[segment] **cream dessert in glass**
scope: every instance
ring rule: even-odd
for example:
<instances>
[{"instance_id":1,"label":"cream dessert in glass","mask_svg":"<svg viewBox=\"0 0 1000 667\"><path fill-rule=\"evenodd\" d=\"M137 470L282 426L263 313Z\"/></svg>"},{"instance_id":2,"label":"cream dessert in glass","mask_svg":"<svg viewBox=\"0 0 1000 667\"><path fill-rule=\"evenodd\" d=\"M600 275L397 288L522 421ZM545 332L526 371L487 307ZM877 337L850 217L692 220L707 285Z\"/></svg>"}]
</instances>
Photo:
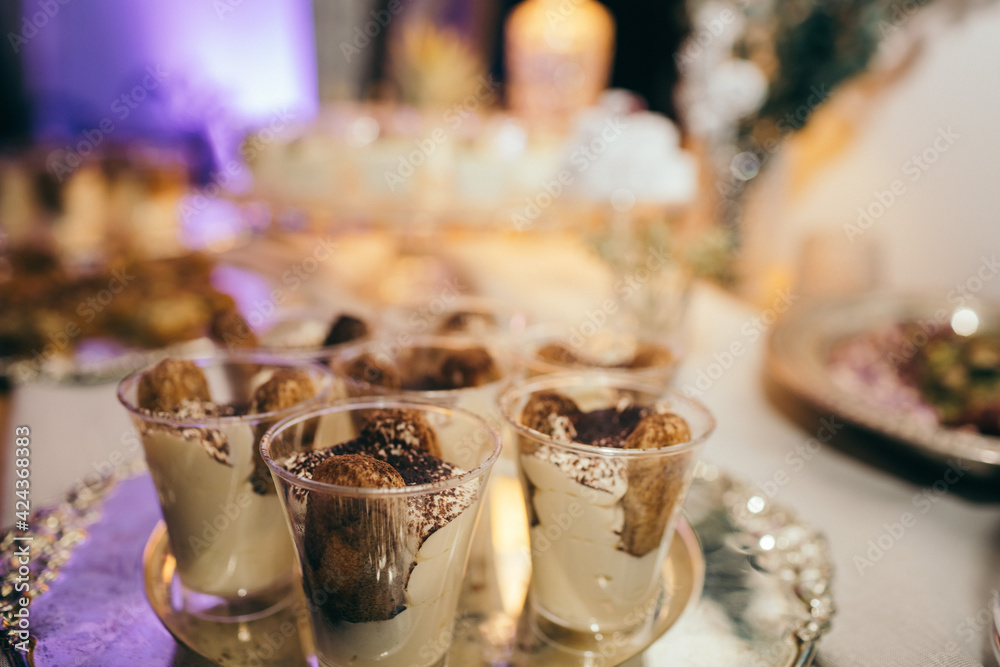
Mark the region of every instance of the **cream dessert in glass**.
<instances>
[{"instance_id":1,"label":"cream dessert in glass","mask_svg":"<svg viewBox=\"0 0 1000 667\"><path fill-rule=\"evenodd\" d=\"M294 552L270 475L259 454L259 440L268 427L288 415L325 400L333 384L332 373L322 365L280 359L261 354L235 353L207 359L167 359L124 378L117 391L120 402L126 407L141 438L146 460L160 503L179 582L183 611L211 620L239 621L269 613L288 601L294 583Z\"/></svg>"},{"instance_id":2,"label":"cream dessert in glass","mask_svg":"<svg viewBox=\"0 0 1000 667\"><path fill-rule=\"evenodd\" d=\"M414 400L465 409L481 417L505 439L506 424L498 406L499 395L516 373L509 342L505 344L504 337L493 334L469 335L467 331L433 335L417 336L401 331L366 342L345 346L331 362L335 374L343 380L348 396L363 396L395 394ZM491 494L487 494L484 516L473 542L467 585L499 604L503 582L498 580L498 570L493 564ZM515 475L515 464L510 448L503 448L498 473L511 478ZM471 318L447 316L445 322L471 324Z\"/></svg>"},{"instance_id":3,"label":"cream dessert in glass","mask_svg":"<svg viewBox=\"0 0 1000 667\"><path fill-rule=\"evenodd\" d=\"M561 372L591 370L623 373L636 379L666 384L670 381L678 368L681 357L679 345L673 341L648 335L640 336L624 329L571 326L563 328L545 324L526 332L519 347L520 365L524 367L529 377Z\"/></svg>"},{"instance_id":4,"label":"cream dessert in glass","mask_svg":"<svg viewBox=\"0 0 1000 667\"><path fill-rule=\"evenodd\" d=\"M261 441L262 454L273 475L295 544L320 664L330 666L426 667L443 663L448 650L464 572L489 474L502 446L498 433L480 418L466 411L398 400L371 398L346 401L288 418L271 429ZM315 439L302 437L315 431Z\"/></svg>"},{"instance_id":5,"label":"cream dessert in glass","mask_svg":"<svg viewBox=\"0 0 1000 667\"><path fill-rule=\"evenodd\" d=\"M422 335L449 336L457 335L502 342L507 342L524 332L527 325L527 314L500 300L479 296L453 294L448 297L416 302L395 304L384 311L384 323L387 330L405 332L415 336Z\"/></svg>"},{"instance_id":6,"label":"cream dessert in glass","mask_svg":"<svg viewBox=\"0 0 1000 667\"><path fill-rule=\"evenodd\" d=\"M468 410L487 420L494 428L501 429L504 423L496 400L514 375L515 367L508 347L496 340L459 334L416 336L400 333L345 346L331 360L330 365L337 377L342 379L349 397L396 394L449 407L457 407Z\"/></svg>"},{"instance_id":7,"label":"cream dessert in glass","mask_svg":"<svg viewBox=\"0 0 1000 667\"><path fill-rule=\"evenodd\" d=\"M653 383L643 383L618 374L593 372L550 374L509 388L501 398L501 407L515 434L519 472L528 510L532 568L530 599L538 630L549 637L572 637L574 642L617 636L625 641L642 637L662 600L662 568L700 448L715 426L712 416L701 404Z\"/></svg>"},{"instance_id":8,"label":"cream dessert in glass","mask_svg":"<svg viewBox=\"0 0 1000 667\"><path fill-rule=\"evenodd\" d=\"M302 308L282 310L267 318L257 313L251 314L250 322L235 308L218 312L211 320L209 334L211 339L219 346L228 350L249 350L302 359L310 358L320 361L328 360L342 345L371 337L374 316L354 311L350 312L340 311L333 315L315 308Z\"/></svg>"}]
</instances>

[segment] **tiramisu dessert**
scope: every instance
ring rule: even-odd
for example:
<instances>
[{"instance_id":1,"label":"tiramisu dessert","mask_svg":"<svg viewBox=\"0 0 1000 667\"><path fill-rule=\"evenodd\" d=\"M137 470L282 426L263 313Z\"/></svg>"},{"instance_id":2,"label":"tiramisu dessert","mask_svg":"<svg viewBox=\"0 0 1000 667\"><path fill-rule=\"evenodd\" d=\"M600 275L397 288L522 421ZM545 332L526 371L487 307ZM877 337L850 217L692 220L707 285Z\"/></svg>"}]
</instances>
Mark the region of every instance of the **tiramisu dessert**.
<instances>
[{"instance_id":1,"label":"tiramisu dessert","mask_svg":"<svg viewBox=\"0 0 1000 667\"><path fill-rule=\"evenodd\" d=\"M505 403L508 419L516 420L518 431L518 461L528 509L533 570L532 599L539 614L562 627L581 632L640 630L655 608L660 588L660 574L671 534L689 483L694 457L693 442L700 442L705 434L666 404L640 399L638 393L604 386L587 396L582 379L573 392L545 389L530 392L517 405Z\"/></svg>"},{"instance_id":2,"label":"tiramisu dessert","mask_svg":"<svg viewBox=\"0 0 1000 667\"><path fill-rule=\"evenodd\" d=\"M597 367L611 369L644 369L656 366L664 366L673 362L674 356L669 349L664 346L651 343L639 343L634 349L620 354L614 352L606 356L575 350L571 347L562 343L554 342L545 345L537 350L535 355L538 360L567 368L590 368Z\"/></svg>"},{"instance_id":3,"label":"tiramisu dessert","mask_svg":"<svg viewBox=\"0 0 1000 667\"><path fill-rule=\"evenodd\" d=\"M442 315L439 319L436 326L436 333L443 334L459 334L481 336L493 335L498 331L501 325L494 313L470 310L457 310Z\"/></svg>"},{"instance_id":4,"label":"tiramisu dessert","mask_svg":"<svg viewBox=\"0 0 1000 667\"><path fill-rule=\"evenodd\" d=\"M307 404L329 389L329 375L320 367L272 365L249 356L246 361L195 362L170 358L123 381L118 396L131 412L143 443L147 463L156 488L181 582L187 589L242 603L261 593L289 586L293 580L294 554L270 474L259 455L258 444L263 431L294 408ZM245 386L232 386L233 377L249 383Z\"/></svg>"},{"instance_id":5,"label":"tiramisu dessert","mask_svg":"<svg viewBox=\"0 0 1000 667\"><path fill-rule=\"evenodd\" d=\"M512 374L510 355L503 352L503 347L498 344L483 345L465 336L456 335L450 338L437 336L414 337L409 345L393 348L384 341L371 341L347 347L330 363L335 373L344 380L344 390L348 396L399 394L411 396L434 403L467 410L481 417L494 427L502 428L504 421L497 404L498 395Z\"/></svg>"},{"instance_id":6,"label":"tiramisu dessert","mask_svg":"<svg viewBox=\"0 0 1000 667\"><path fill-rule=\"evenodd\" d=\"M465 563L474 531L484 476L468 477L466 471L443 459L439 435L421 410L394 408L357 410L351 422L358 425L356 438L279 457L280 446L266 445L279 466L299 479L337 486L332 489L307 488L293 483L286 486L285 502L297 541L306 597L317 605L313 617L317 653L323 665L368 665L422 667L436 663L447 651Z\"/></svg>"},{"instance_id":7,"label":"tiramisu dessert","mask_svg":"<svg viewBox=\"0 0 1000 667\"><path fill-rule=\"evenodd\" d=\"M464 294L452 294L447 297L417 303L401 304L387 308L383 312L386 329L403 332L415 336L451 336L455 335L473 337L483 340L502 340L523 331L527 316L503 301L487 297Z\"/></svg>"},{"instance_id":8,"label":"tiramisu dessert","mask_svg":"<svg viewBox=\"0 0 1000 667\"><path fill-rule=\"evenodd\" d=\"M618 371L640 375L672 375L678 363L677 355L670 346L662 342L647 340L607 332L607 336L600 333L589 337L580 335L563 338L545 337L526 349L525 364L531 376L563 371L588 369Z\"/></svg>"},{"instance_id":9,"label":"tiramisu dessert","mask_svg":"<svg viewBox=\"0 0 1000 667\"><path fill-rule=\"evenodd\" d=\"M486 347L471 345L462 347L416 346L403 349L392 361L366 350L339 363L339 369L349 380L353 380L360 388L364 385L371 385L385 389L421 392L426 391L446 391L487 385L500 379L501 373L496 360Z\"/></svg>"},{"instance_id":10,"label":"tiramisu dessert","mask_svg":"<svg viewBox=\"0 0 1000 667\"><path fill-rule=\"evenodd\" d=\"M308 315L287 315L278 318L258 334L235 307L217 313L211 321L210 336L219 345L228 349L242 349L263 348L276 351L295 350L320 350L367 338L370 333L369 326L364 319L343 312L330 321L312 313Z\"/></svg>"}]
</instances>

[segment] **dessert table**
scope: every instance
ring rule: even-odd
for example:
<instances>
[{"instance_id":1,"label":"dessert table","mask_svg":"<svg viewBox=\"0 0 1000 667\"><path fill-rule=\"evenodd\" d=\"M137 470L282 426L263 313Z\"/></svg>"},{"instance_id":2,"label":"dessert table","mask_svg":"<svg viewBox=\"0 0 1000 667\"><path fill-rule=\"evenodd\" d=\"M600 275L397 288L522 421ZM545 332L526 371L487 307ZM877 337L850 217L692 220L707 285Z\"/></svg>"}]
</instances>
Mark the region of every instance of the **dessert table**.
<instances>
[{"instance_id":1,"label":"dessert table","mask_svg":"<svg viewBox=\"0 0 1000 667\"><path fill-rule=\"evenodd\" d=\"M715 288L699 284L694 291L689 319L691 350L674 384L697 394L717 416L718 427L705 449L705 459L757 486L762 498L784 503L827 536L836 568L833 593L837 608L831 632L822 639L815 663L824 667L967 666L994 663L990 649L991 601L1000 579L1000 517L996 485L964 475L961 467L947 468L913 459L903 448L894 451L873 436L848 427L837 416L817 414L766 380L763 370L766 341L761 311ZM76 664L200 665L205 660L178 645L161 625L142 594L142 550L160 515L148 476L142 475L120 482L110 495L117 508L113 522L99 516L61 574L31 606L32 628L38 637L37 666ZM120 424L104 425L103 439L104 451L96 453L83 446L59 450L59 467L81 474L104 467L113 452L136 453L122 431L127 428L123 414ZM79 401L70 391L59 394L59 404L44 407L49 429L55 421L86 424L98 393L106 393L104 413L120 410L111 391L90 388ZM33 469L39 499L54 493L65 480L47 479L44 467L56 459L43 452L48 431L38 421ZM670 634L697 631L689 614L645 654L645 665L662 665ZM14 497L9 480L4 482L4 497ZM46 650L49 644L61 647L58 654Z\"/></svg>"}]
</instances>

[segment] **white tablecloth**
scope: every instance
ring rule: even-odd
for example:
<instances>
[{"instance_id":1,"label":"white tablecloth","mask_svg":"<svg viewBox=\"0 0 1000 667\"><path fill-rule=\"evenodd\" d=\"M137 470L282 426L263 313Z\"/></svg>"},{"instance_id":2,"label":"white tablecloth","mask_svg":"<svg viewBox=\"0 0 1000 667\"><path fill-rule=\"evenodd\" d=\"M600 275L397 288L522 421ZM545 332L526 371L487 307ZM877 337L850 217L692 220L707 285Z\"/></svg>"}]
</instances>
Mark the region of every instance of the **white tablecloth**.
<instances>
[{"instance_id":1,"label":"white tablecloth","mask_svg":"<svg viewBox=\"0 0 1000 667\"><path fill-rule=\"evenodd\" d=\"M691 339L692 351L676 383L696 388L699 375L717 376L700 396L718 417L717 431L706 447L705 457L761 485L762 492L795 508L804 519L825 530L837 568L834 593L838 608L832 632L823 640L816 664L822 667L944 667L996 664L989 647L990 601L1000 583L1000 507L994 502L971 502L957 495L962 482L937 497L918 496L928 490L844 451L873 451L878 443L873 437L845 426L818 451L808 442L819 433L821 415L798 409L789 396L766 390L762 369L767 335L753 336L759 311L718 291L702 287L693 302ZM938 474L933 465L908 471L932 487L937 480L959 479L942 466ZM733 342L740 342L746 350L719 373ZM788 416L793 408L806 426ZM914 518L903 527L901 518L907 513Z\"/></svg>"}]
</instances>

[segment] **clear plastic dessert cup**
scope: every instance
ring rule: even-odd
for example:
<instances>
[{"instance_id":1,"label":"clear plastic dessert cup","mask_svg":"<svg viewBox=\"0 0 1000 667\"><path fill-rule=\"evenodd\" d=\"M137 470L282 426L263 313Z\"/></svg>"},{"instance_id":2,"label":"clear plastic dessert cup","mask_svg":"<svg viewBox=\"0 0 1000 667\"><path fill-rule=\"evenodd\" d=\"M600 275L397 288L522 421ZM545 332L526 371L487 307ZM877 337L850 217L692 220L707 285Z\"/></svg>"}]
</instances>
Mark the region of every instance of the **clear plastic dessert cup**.
<instances>
[{"instance_id":1,"label":"clear plastic dessert cup","mask_svg":"<svg viewBox=\"0 0 1000 667\"><path fill-rule=\"evenodd\" d=\"M267 317L255 312L249 315L249 322L240 319L230 320L212 333L218 349L266 354L281 358L326 363L343 347L371 338L370 330L382 326L375 314L361 309L352 309L348 311L333 311L311 307L293 307L278 310ZM333 343L327 342L333 324L345 316L358 323L364 328L364 333L356 331L351 334L356 338Z\"/></svg>"},{"instance_id":2,"label":"clear plastic dessert cup","mask_svg":"<svg viewBox=\"0 0 1000 667\"><path fill-rule=\"evenodd\" d=\"M627 642L640 641L650 628L652 618L669 593L662 589L662 568L701 447L714 428L714 419L702 404L652 383L644 383L613 373L584 372L555 374L529 380L509 388L501 398L502 410L511 427L529 519L529 539L533 574L529 597L535 628L555 641L573 646L598 646L605 641ZM613 415L633 405L657 413L672 413L683 418L690 430L683 441L658 448L655 433L644 449L578 443L572 431L546 434L522 424L523 412L531 397L554 392L573 400L581 412Z\"/></svg>"},{"instance_id":3,"label":"clear plastic dessert cup","mask_svg":"<svg viewBox=\"0 0 1000 667\"><path fill-rule=\"evenodd\" d=\"M408 399L467 410L482 418L506 440L506 424L500 411L498 401L501 392L514 378L516 370L508 338L506 345L501 337L488 335L474 336L459 334L410 336L404 332L346 347L331 361L331 367L343 383L343 390L348 396L399 395ZM492 564L493 560L490 494L484 500L487 507L472 546L472 564L468 576L471 585L483 590L486 597L497 596L502 585ZM515 464L510 448L502 449L499 473L509 477L515 475ZM473 352L467 363L456 363L453 355L465 355ZM483 372L485 354L492 360L493 367ZM385 373L401 381L395 386L386 381ZM417 382L429 375L434 382ZM433 372L440 367L449 371L439 373ZM369 360L364 364L358 363L363 359Z\"/></svg>"},{"instance_id":4,"label":"clear plastic dessert cup","mask_svg":"<svg viewBox=\"0 0 1000 667\"><path fill-rule=\"evenodd\" d=\"M451 297L397 304L386 309L384 324L387 330L410 333L416 335L445 335L474 336L503 342L523 333L527 325L527 314L505 302L484 296L452 295Z\"/></svg>"},{"instance_id":5,"label":"clear plastic dessert cup","mask_svg":"<svg viewBox=\"0 0 1000 667\"><path fill-rule=\"evenodd\" d=\"M269 426L293 413L326 400L335 380L326 366L258 354L234 352L210 358L190 360L203 371L212 400L215 405L251 406L252 390L279 369L299 369L307 375L316 394L286 409L251 413L245 408L225 417L203 411L155 412L138 406L139 385L152 366L135 372L120 382L117 396L129 413L141 439L147 464L157 492L176 565L175 586L182 610L205 619L223 622L241 622L273 613L289 602L295 586L294 548L284 525L284 516L271 480L259 453L259 440Z\"/></svg>"},{"instance_id":6,"label":"clear plastic dessert cup","mask_svg":"<svg viewBox=\"0 0 1000 667\"><path fill-rule=\"evenodd\" d=\"M501 430L506 426L498 407L498 396L514 377L516 367L509 347L495 342L458 334L443 336L430 335L412 336L400 334L347 345L340 349L330 363L335 375L342 380L347 395L351 397L397 395L424 402L467 410L487 420L494 429ZM493 360L495 372L481 378L482 382L459 386L461 382L442 388L407 386L387 386L380 381L380 376L370 367L359 369L355 364L363 356L375 361L379 370L400 374L409 364L418 363L425 364L428 358L420 353L427 350L461 353L470 350L484 350ZM473 375L467 372L463 375L467 379Z\"/></svg>"},{"instance_id":7,"label":"clear plastic dessert cup","mask_svg":"<svg viewBox=\"0 0 1000 667\"><path fill-rule=\"evenodd\" d=\"M609 327L598 327L588 321L576 326L541 325L525 332L518 347L519 365L524 368L528 377L557 373L589 370L619 373L637 380L666 385L672 380L683 356L680 347L674 340L637 335L628 330Z\"/></svg>"},{"instance_id":8,"label":"clear plastic dessert cup","mask_svg":"<svg viewBox=\"0 0 1000 667\"><path fill-rule=\"evenodd\" d=\"M261 439L262 456L271 470L295 544L319 663L326 666L426 667L443 664L448 651L466 564L488 478L502 446L499 434L482 419L466 411L401 400L372 398L350 400L295 416L276 425ZM357 442L355 426L385 409L419 411L435 433L448 478L396 488L344 486L314 480L300 468L302 460L332 447L331 454L337 454L337 446ZM314 443L301 435L316 430Z\"/></svg>"},{"instance_id":9,"label":"clear plastic dessert cup","mask_svg":"<svg viewBox=\"0 0 1000 667\"><path fill-rule=\"evenodd\" d=\"M304 359L308 358L325 363L344 346L370 338L372 334L366 333L357 339L331 344L326 343L325 339L330 331L331 325L340 316L348 316L361 322L369 331L378 325L376 316L358 309L347 312L340 312L335 315L326 310L311 308L298 308L279 311L258 334L260 350L283 358L292 357Z\"/></svg>"}]
</instances>

